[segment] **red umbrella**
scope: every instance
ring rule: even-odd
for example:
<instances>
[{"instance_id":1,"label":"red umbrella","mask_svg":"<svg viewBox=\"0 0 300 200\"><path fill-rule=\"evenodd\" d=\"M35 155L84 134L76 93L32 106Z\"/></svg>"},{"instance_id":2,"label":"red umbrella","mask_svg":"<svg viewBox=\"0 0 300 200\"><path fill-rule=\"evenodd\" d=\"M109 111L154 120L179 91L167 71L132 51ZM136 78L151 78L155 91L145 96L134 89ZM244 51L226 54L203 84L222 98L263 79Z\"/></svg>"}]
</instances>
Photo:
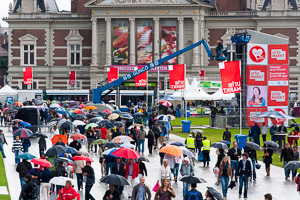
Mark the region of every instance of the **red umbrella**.
<instances>
[{"instance_id":1,"label":"red umbrella","mask_svg":"<svg viewBox=\"0 0 300 200\"><path fill-rule=\"evenodd\" d=\"M52 165L48 160L39 158L35 158L31 160L32 163L36 165L40 165L42 167L48 168L52 167Z\"/></svg>"},{"instance_id":2,"label":"red umbrella","mask_svg":"<svg viewBox=\"0 0 300 200\"><path fill-rule=\"evenodd\" d=\"M160 100L159 103L160 104L166 107L171 107L172 105L172 103L166 100Z\"/></svg>"},{"instance_id":3,"label":"red umbrella","mask_svg":"<svg viewBox=\"0 0 300 200\"><path fill-rule=\"evenodd\" d=\"M120 148L117 150L111 153L111 155L122 158L129 159L138 159L140 156L136 151L128 148L123 147L121 148Z\"/></svg>"},{"instance_id":4,"label":"red umbrella","mask_svg":"<svg viewBox=\"0 0 300 200\"><path fill-rule=\"evenodd\" d=\"M75 156L72 158L75 162L75 160L81 160L89 162L93 162L93 159L89 157L85 156Z\"/></svg>"},{"instance_id":5,"label":"red umbrella","mask_svg":"<svg viewBox=\"0 0 300 200\"><path fill-rule=\"evenodd\" d=\"M73 113L78 114L83 114L83 111L80 109L75 109L73 112Z\"/></svg>"},{"instance_id":6,"label":"red umbrella","mask_svg":"<svg viewBox=\"0 0 300 200\"><path fill-rule=\"evenodd\" d=\"M106 109L102 110L103 113L112 114L112 111L108 109Z\"/></svg>"},{"instance_id":7,"label":"red umbrella","mask_svg":"<svg viewBox=\"0 0 300 200\"><path fill-rule=\"evenodd\" d=\"M86 136L82 134L78 133L73 135L70 137L74 140L82 140L86 139Z\"/></svg>"}]
</instances>

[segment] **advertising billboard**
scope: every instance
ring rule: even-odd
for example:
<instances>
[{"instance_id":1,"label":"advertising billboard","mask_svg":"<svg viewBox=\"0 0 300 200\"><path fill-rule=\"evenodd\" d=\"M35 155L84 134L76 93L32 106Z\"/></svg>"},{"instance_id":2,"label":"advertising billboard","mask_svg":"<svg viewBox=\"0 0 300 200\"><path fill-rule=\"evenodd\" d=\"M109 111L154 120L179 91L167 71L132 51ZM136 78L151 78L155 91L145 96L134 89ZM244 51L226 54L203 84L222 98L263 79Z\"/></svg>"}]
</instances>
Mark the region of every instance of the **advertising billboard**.
<instances>
[{"instance_id":1,"label":"advertising billboard","mask_svg":"<svg viewBox=\"0 0 300 200\"><path fill-rule=\"evenodd\" d=\"M288 86L289 74L289 69L287 65L272 65L268 66L268 85L277 85Z\"/></svg>"},{"instance_id":2,"label":"advertising billboard","mask_svg":"<svg viewBox=\"0 0 300 200\"><path fill-rule=\"evenodd\" d=\"M287 106L288 104L288 93L289 89L288 86L269 86L268 89L268 105L271 106Z\"/></svg>"},{"instance_id":3,"label":"advertising billboard","mask_svg":"<svg viewBox=\"0 0 300 200\"><path fill-rule=\"evenodd\" d=\"M268 59L268 63L271 64L283 64L287 65L289 61L288 44L272 44L274 45L269 45L268 50L269 50L268 55L269 55Z\"/></svg>"},{"instance_id":4,"label":"advertising billboard","mask_svg":"<svg viewBox=\"0 0 300 200\"><path fill-rule=\"evenodd\" d=\"M136 42L137 46L137 64L147 64L152 62L153 60L153 29L152 22L150 21L145 21L145 22L137 24Z\"/></svg>"},{"instance_id":5,"label":"advertising billboard","mask_svg":"<svg viewBox=\"0 0 300 200\"><path fill-rule=\"evenodd\" d=\"M252 66L247 66L247 71L246 69L247 77L247 84L250 85L267 85L267 66L261 65L256 65Z\"/></svg>"},{"instance_id":6,"label":"advertising billboard","mask_svg":"<svg viewBox=\"0 0 300 200\"><path fill-rule=\"evenodd\" d=\"M276 111L280 113L288 115L288 106L269 106L268 109L268 111ZM288 126L288 120L286 119L282 119L276 118L278 119L268 119L268 125L270 126L274 124L277 124L278 125L283 123L285 126Z\"/></svg>"},{"instance_id":7,"label":"advertising billboard","mask_svg":"<svg viewBox=\"0 0 300 200\"><path fill-rule=\"evenodd\" d=\"M267 65L268 63L268 46L265 44L251 44L251 43L247 45L247 64L250 65Z\"/></svg>"},{"instance_id":8,"label":"advertising billboard","mask_svg":"<svg viewBox=\"0 0 300 200\"><path fill-rule=\"evenodd\" d=\"M267 106L267 87L265 86L249 86L248 84L247 89L247 106L250 107L263 107Z\"/></svg>"},{"instance_id":9,"label":"advertising billboard","mask_svg":"<svg viewBox=\"0 0 300 200\"><path fill-rule=\"evenodd\" d=\"M257 108L247 108L246 116L247 118L247 125L250 127L254 125L256 123L260 124L260 125L265 122L266 124L267 122L267 118L262 118L257 116L259 116L265 112L268 111L267 107L261 107Z\"/></svg>"},{"instance_id":10,"label":"advertising billboard","mask_svg":"<svg viewBox=\"0 0 300 200\"><path fill-rule=\"evenodd\" d=\"M220 74L222 83L222 89L224 94L236 93L240 93L241 89L241 75L240 71L241 65L241 61L227 61L225 62L219 63Z\"/></svg>"},{"instance_id":11,"label":"advertising billboard","mask_svg":"<svg viewBox=\"0 0 300 200\"><path fill-rule=\"evenodd\" d=\"M112 64L115 65L125 65L129 64L129 44L128 46L129 38L129 28L128 21L124 20L113 20L112 23Z\"/></svg>"},{"instance_id":12,"label":"advertising billboard","mask_svg":"<svg viewBox=\"0 0 300 200\"><path fill-rule=\"evenodd\" d=\"M176 52L177 50L177 26L176 21L162 21L161 24L161 49L161 57L164 57L172 54ZM178 59L174 58L172 59L163 64L176 64Z\"/></svg>"}]
</instances>

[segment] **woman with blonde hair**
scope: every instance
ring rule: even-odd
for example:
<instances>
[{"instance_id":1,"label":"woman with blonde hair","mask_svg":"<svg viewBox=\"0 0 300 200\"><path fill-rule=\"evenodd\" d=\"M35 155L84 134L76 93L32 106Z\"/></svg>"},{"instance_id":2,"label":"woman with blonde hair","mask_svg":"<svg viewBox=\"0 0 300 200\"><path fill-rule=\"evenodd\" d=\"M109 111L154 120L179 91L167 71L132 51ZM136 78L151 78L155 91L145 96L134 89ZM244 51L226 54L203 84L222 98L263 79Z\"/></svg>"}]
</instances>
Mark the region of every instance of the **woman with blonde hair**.
<instances>
[{"instance_id":1,"label":"woman with blonde hair","mask_svg":"<svg viewBox=\"0 0 300 200\"><path fill-rule=\"evenodd\" d=\"M156 193L154 199L155 200L171 200L171 199L176 197L174 189L171 187L170 180L168 179L163 179L162 181L162 185Z\"/></svg>"}]
</instances>

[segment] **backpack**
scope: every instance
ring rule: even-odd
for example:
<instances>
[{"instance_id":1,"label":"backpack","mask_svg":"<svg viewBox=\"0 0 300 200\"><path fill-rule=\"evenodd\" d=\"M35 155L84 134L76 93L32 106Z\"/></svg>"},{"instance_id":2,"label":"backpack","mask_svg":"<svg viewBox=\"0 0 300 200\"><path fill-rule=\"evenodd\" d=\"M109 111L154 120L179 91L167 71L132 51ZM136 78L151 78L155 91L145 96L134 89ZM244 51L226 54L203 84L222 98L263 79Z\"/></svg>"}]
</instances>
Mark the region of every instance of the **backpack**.
<instances>
[{"instance_id":1,"label":"backpack","mask_svg":"<svg viewBox=\"0 0 300 200\"><path fill-rule=\"evenodd\" d=\"M199 192L197 191L192 191L188 192L188 195L187 200L202 200L200 197Z\"/></svg>"}]
</instances>

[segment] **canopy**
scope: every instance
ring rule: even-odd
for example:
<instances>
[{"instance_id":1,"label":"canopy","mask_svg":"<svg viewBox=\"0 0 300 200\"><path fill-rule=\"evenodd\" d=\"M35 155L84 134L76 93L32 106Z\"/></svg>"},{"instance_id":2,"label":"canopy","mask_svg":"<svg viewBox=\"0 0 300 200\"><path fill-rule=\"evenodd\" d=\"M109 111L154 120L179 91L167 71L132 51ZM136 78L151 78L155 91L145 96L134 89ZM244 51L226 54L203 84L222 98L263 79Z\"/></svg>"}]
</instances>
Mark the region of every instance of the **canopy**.
<instances>
[{"instance_id":1,"label":"canopy","mask_svg":"<svg viewBox=\"0 0 300 200\"><path fill-rule=\"evenodd\" d=\"M0 95L17 95L17 91L13 89L8 85L6 85L0 89Z\"/></svg>"},{"instance_id":2,"label":"canopy","mask_svg":"<svg viewBox=\"0 0 300 200\"><path fill-rule=\"evenodd\" d=\"M230 100L235 97L235 94L231 93L232 94L224 94L222 88L218 88L220 89L218 91L211 95L213 101L214 100Z\"/></svg>"}]
</instances>

